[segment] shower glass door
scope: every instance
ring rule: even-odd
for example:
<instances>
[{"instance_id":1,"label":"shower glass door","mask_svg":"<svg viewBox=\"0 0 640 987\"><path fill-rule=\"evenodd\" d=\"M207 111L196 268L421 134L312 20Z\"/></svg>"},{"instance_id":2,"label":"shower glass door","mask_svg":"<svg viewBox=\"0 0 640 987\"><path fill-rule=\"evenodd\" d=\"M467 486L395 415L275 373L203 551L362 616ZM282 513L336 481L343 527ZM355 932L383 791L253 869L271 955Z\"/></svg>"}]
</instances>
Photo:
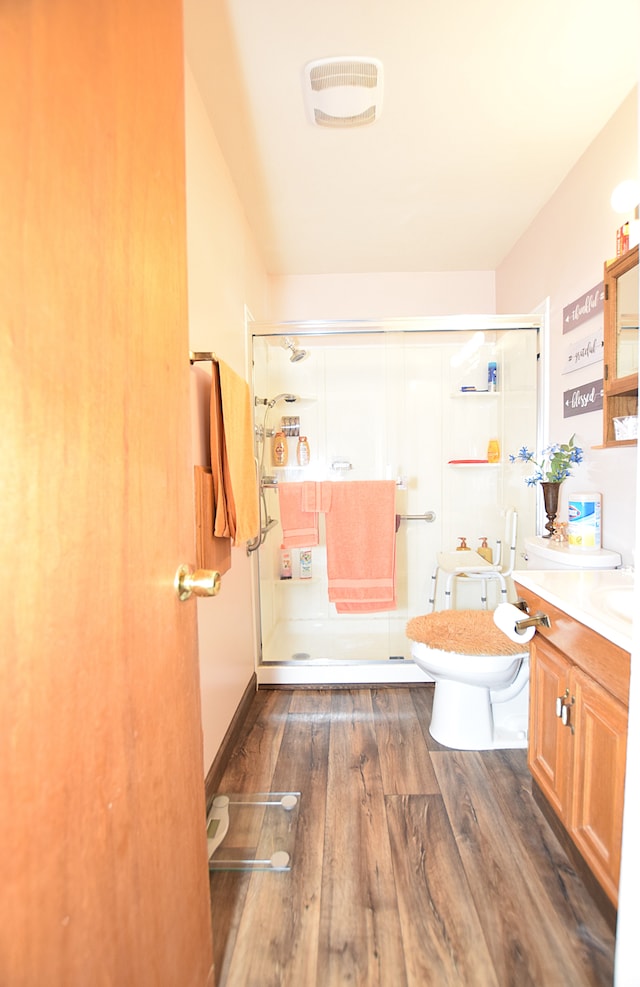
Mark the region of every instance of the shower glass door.
<instances>
[{"instance_id":1,"label":"shower glass door","mask_svg":"<svg viewBox=\"0 0 640 987\"><path fill-rule=\"evenodd\" d=\"M441 329L424 331L380 328L296 333L295 344L281 331L253 336L256 454L261 481L262 543L258 549L260 661L257 674L260 682L421 681L425 676L412 664L405 628L409 618L427 611L436 552L454 549L462 536L473 549L486 537L491 546L501 534L504 509L515 505L520 515L519 541L535 530L535 498L508 462L508 453L525 444L536 446L536 371L537 333L535 328L494 329L474 330L449 329L445 318ZM279 487L302 479L346 484L353 480L393 480L396 484L396 513L401 517L396 536L396 609L372 614L339 614L329 601L324 516L319 516L320 545L289 549L290 578L283 579L279 501ZM297 463L296 451L300 435L307 437L310 456L306 466ZM275 432L283 432L288 461L283 465L274 451ZM484 463L490 441L498 441L500 462ZM488 363L497 365L497 390L487 392ZM465 602L463 586L462 605L479 606L477 594Z\"/></svg>"}]
</instances>

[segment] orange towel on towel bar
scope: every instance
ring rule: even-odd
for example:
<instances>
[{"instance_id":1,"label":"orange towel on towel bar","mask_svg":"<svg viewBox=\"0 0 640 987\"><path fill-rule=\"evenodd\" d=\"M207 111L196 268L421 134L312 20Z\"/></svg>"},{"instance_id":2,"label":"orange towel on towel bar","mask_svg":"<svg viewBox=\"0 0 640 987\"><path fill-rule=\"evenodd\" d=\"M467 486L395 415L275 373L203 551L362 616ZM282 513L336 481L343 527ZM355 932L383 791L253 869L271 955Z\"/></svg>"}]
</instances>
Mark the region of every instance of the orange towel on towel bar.
<instances>
[{"instance_id":1,"label":"orange towel on towel bar","mask_svg":"<svg viewBox=\"0 0 640 987\"><path fill-rule=\"evenodd\" d=\"M332 481L304 481L302 485L302 509L305 511L312 511L324 513L330 511L331 501L331 493L333 485Z\"/></svg>"},{"instance_id":2,"label":"orange towel on towel bar","mask_svg":"<svg viewBox=\"0 0 640 987\"><path fill-rule=\"evenodd\" d=\"M308 483L294 482L285 482L278 485L278 493L280 513L280 520L283 532L283 538L282 542L285 547L311 547L319 544L318 520L317 508L306 509L307 504L303 504L303 488Z\"/></svg>"},{"instance_id":3,"label":"orange towel on towel bar","mask_svg":"<svg viewBox=\"0 0 640 987\"><path fill-rule=\"evenodd\" d=\"M221 553L229 555L229 569L231 562L231 542L235 532L235 523L231 523L228 504L228 492L231 488L228 459L226 454L220 378L218 364L214 361L212 365L210 403L210 445L212 480L212 536L216 539Z\"/></svg>"},{"instance_id":4,"label":"orange towel on towel bar","mask_svg":"<svg viewBox=\"0 0 640 987\"><path fill-rule=\"evenodd\" d=\"M327 561L329 600L335 603L338 612L364 613L396 609L395 568L396 534L395 527L395 496L396 486L394 481L349 481L331 484L330 508L326 515Z\"/></svg>"},{"instance_id":5,"label":"orange towel on towel bar","mask_svg":"<svg viewBox=\"0 0 640 987\"><path fill-rule=\"evenodd\" d=\"M220 359L217 364L220 383L220 398L224 447L223 457L227 523L225 530L219 531L216 511L216 534L231 535L236 546L256 537L260 530L258 491L253 442L253 422L249 387L246 381L238 375ZM212 368L215 374L216 368L215 362ZM212 402L215 398L212 390ZM214 408L212 403L212 419Z\"/></svg>"}]
</instances>

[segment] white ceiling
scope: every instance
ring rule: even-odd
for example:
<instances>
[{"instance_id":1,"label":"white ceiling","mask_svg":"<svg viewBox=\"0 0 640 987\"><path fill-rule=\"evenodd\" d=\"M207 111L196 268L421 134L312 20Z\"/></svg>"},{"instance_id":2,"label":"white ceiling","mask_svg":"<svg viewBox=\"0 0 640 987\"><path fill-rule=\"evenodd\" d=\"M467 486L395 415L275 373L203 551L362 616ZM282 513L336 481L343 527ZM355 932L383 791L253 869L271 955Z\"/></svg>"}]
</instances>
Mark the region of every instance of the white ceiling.
<instances>
[{"instance_id":1,"label":"white ceiling","mask_svg":"<svg viewBox=\"0 0 640 987\"><path fill-rule=\"evenodd\" d=\"M408 0L185 0L185 40L187 57L270 274L302 274L495 269L639 79L640 0ZM302 94L302 68L313 58L357 55L374 56L384 65L384 99L381 119L365 127L335 131L308 124Z\"/></svg>"}]
</instances>

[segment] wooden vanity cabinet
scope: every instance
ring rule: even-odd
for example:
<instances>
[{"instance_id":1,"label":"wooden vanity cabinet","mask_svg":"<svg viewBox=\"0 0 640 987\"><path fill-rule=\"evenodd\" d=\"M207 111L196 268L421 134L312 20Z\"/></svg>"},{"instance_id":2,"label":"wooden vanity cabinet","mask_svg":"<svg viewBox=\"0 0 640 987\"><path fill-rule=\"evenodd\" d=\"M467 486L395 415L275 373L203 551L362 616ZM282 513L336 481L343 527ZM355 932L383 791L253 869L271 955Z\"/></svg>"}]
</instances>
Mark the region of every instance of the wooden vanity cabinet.
<instances>
[{"instance_id":1,"label":"wooden vanity cabinet","mask_svg":"<svg viewBox=\"0 0 640 987\"><path fill-rule=\"evenodd\" d=\"M625 772L630 658L629 654L527 590L518 587L519 595L527 600L531 611L544 610L551 619L551 627L539 629L531 643L530 676L529 768L541 794L560 822L572 843L613 906L617 908Z\"/></svg>"}]
</instances>

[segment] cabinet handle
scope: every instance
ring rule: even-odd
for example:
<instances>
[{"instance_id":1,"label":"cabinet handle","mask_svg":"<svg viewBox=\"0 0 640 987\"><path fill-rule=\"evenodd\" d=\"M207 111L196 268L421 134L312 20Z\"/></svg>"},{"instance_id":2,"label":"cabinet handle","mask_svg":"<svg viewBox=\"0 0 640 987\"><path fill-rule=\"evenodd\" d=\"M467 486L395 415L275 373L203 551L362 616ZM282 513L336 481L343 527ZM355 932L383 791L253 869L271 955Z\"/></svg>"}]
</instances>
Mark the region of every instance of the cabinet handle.
<instances>
[{"instance_id":1,"label":"cabinet handle","mask_svg":"<svg viewBox=\"0 0 640 987\"><path fill-rule=\"evenodd\" d=\"M561 719L564 726L569 726L572 736L574 733L574 727L570 720L570 711L571 707L575 704L575 697L571 696L571 703L562 703Z\"/></svg>"},{"instance_id":2,"label":"cabinet handle","mask_svg":"<svg viewBox=\"0 0 640 987\"><path fill-rule=\"evenodd\" d=\"M556 700L556 715L559 719L563 717L563 713L565 700L567 700L569 696L569 691L567 687L563 696L558 696Z\"/></svg>"}]
</instances>

